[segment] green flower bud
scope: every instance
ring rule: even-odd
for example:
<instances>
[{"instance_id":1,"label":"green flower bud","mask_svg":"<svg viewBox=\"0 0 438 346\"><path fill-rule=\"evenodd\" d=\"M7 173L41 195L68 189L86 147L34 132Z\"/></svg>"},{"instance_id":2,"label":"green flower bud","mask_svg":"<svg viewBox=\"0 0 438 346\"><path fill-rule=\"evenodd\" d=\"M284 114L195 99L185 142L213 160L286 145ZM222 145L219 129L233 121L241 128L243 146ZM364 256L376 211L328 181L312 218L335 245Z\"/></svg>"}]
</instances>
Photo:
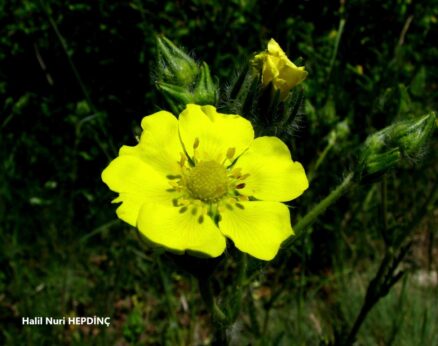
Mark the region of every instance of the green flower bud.
<instances>
[{"instance_id":1,"label":"green flower bud","mask_svg":"<svg viewBox=\"0 0 438 346\"><path fill-rule=\"evenodd\" d=\"M171 109L174 114L178 114L185 108L186 104L193 103L193 94L188 89L184 87L163 82L157 82L156 85L158 89L162 94L169 105Z\"/></svg>"},{"instance_id":2,"label":"green flower bud","mask_svg":"<svg viewBox=\"0 0 438 346\"><path fill-rule=\"evenodd\" d=\"M199 71L199 67L193 59L181 49L179 48L164 36L157 36L157 69L159 80L160 81L182 86L191 86L195 81Z\"/></svg>"},{"instance_id":3,"label":"green flower bud","mask_svg":"<svg viewBox=\"0 0 438 346\"><path fill-rule=\"evenodd\" d=\"M401 153L397 148L393 148L386 152L379 153L377 154L371 153L367 158L365 167L367 175L374 175L385 172L395 166L401 159Z\"/></svg>"},{"instance_id":4,"label":"green flower bud","mask_svg":"<svg viewBox=\"0 0 438 346\"><path fill-rule=\"evenodd\" d=\"M218 90L211 77L208 65L203 61L201 68L198 80L197 80L193 90L190 88L169 83L161 82L156 83L158 90L162 93L172 110L178 113L182 111L187 104L191 103L201 105L216 105L218 98Z\"/></svg>"},{"instance_id":5,"label":"green flower bud","mask_svg":"<svg viewBox=\"0 0 438 346\"><path fill-rule=\"evenodd\" d=\"M193 103L201 105L216 105L218 98L218 92L217 88L212 79L209 68L207 63L203 62L200 69L200 74L196 84L193 91Z\"/></svg>"},{"instance_id":6,"label":"green flower bud","mask_svg":"<svg viewBox=\"0 0 438 346\"><path fill-rule=\"evenodd\" d=\"M436 118L435 113L432 112L418 120L404 122L397 124L393 132L394 140L399 146L403 154L407 156L414 156L422 150L427 143L436 126Z\"/></svg>"},{"instance_id":7,"label":"green flower bud","mask_svg":"<svg viewBox=\"0 0 438 346\"><path fill-rule=\"evenodd\" d=\"M421 154L433 132L436 126L436 117L433 112L417 120L411 120L398 123L390 126L369 136L364 143L360 157L360 163L358 173L360 174L360 178L372 176L377 176L396 166L403 158L412 158Z\"/></svg>"}]
</instances>

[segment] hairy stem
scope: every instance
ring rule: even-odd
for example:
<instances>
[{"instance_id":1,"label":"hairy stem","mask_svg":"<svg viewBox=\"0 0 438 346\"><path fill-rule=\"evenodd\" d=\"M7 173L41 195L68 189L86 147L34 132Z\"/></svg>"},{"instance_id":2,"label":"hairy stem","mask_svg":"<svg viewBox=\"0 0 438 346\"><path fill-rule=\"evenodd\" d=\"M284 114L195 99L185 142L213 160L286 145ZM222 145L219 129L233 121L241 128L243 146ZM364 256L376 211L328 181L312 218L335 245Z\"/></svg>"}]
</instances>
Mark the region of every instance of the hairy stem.
<instances>
[{"instance_id":1,"label":"hairy stem","mask_svg":"<svg viewBox=\"0 0 438 346\"><path fill-rule=\"evenodd\" d=\"M301 235L304 230L308 227L330 206L337 201L340 197L346 193L353 183L353 173L349 173L344 179L341 184L336 187L332 192L314 207L301 219L299 220L297 224L293 227L297 237L289 238L286 242L286 246L295 239Z\"/></svg>"}]
</instances>

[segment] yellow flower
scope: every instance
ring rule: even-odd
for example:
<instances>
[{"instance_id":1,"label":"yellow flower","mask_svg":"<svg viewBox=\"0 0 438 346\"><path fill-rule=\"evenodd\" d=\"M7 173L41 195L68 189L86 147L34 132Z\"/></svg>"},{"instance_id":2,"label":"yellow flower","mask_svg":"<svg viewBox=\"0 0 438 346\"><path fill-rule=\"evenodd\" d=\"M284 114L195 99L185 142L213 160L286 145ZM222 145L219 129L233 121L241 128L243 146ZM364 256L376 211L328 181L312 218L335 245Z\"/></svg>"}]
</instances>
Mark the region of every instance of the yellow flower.
<instances>
[{"instance_id":1,"label":"yellow flower","mask_svg":"<svg viewBox=\"0 0 438 346\"><path fill-rule=\"evenodd\" d=\"M298 67L292 62L290 61L285 53L274 39L271 39L268 43L267 51L257 54L254 59L254 62L261 65L262 73L262 83L265 88L271 82L275 89L280 91L280 99L284 100L291 89L303 81L308 76L304 66Z\"/></svg>"},{"instance_id":2,"label":"yellow flower","mask_svg":"<svg viewBox=\"0 0 438 346\"><path fill-rule=\"evenodd\" d=\"M231 239L238 249L260 259L270 260L276 255L282 242L293 234L288 207L282 203L299 197L309 185L302 164L293 161L286 145L277 137L260 137L255 139L251 122L238 115L219 114L214 107L189 104L178 119L169 112L163 111L144 117L141 123L143 130L138 146L122 146L118 155L102 173L102 180L120 196L113 201L122 203L117 210L118 217L133 226L137 227L151 242L177 252L187 251L217 257L224 252L227 238Z\"/></svg>"}]
</instances>

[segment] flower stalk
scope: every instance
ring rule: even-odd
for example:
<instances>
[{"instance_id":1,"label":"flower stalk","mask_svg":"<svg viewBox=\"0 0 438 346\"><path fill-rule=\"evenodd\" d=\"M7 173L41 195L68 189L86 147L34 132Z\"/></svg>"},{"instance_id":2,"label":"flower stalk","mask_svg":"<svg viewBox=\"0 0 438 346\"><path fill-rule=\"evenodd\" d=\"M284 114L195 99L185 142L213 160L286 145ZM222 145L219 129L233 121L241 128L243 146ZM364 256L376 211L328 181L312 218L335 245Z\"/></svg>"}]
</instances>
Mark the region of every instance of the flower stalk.
<instances>
[{"instance_id":1,"label":"flower stalk","mask_svg":"<svg viewBox=\"0 0 438 346\"><path fill-rule=\"evenodd\" d=\"M354 175L351 171L346 176L342 182L326 197L314 207L302 218L301 218L293 228L295 232L295 236L288 239L285 243L285 247L289 247L292 243L302 235L304 230L310 226L324 211L333 204L343 195L355 184L353 179Z\"/></svg>"}]
</instances>

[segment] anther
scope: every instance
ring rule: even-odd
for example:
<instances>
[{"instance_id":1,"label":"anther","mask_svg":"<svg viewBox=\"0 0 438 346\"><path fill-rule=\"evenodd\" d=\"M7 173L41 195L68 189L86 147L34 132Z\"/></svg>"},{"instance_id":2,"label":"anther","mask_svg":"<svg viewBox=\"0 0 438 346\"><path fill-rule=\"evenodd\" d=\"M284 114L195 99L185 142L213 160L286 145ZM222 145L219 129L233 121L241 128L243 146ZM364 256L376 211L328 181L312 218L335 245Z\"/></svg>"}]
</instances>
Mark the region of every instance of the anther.
<instances>
[{"instance_id":1,"label":"anther","mask_svg":"<svg viewBox=\"0 0 438 346\"><path fill-rule=\"evenodd\" d=\"M234 157L236 150L234 147L232 147L228 149L226 155L229 160L230 160Z\"/></svg>"},{"instance_id":2,"label":"anther","mask_svg":"<svg viewBox=\"0 0 438 346\"><path fill-rule=\"evenodd\" d=\"M245 183L241 183L237 185L236 184L236 189L242 189L246 186Z\"/></svg>"},{"instance_id":3,"label":"anther","mask_svg":"<svg viewBox=\"0 0 438 346\"><path fill-rule=\"evenodd\" d=\"M243 205L239 203L235 203L236 207L241 208L239 209L244 209L244 206Z\"/></svg>"},{"instance_id":4,"label":"anther","mask_svg":"<svg viewBox=\"0 0 438 346\"><path fill-rule=\"evenodd\" d=\"M168 174L170 175L166 175L166 178L172 180L181 178L181 175L174 175Z\"/></svg>"},{"instance_id":5,"label":"anther","mask_svg":"<svg viewBox=\"0 0 438 346\"><path fill-rule=\"evenodd\" d=\"M241 168L237 168L232 171L232 176L236 178L240 178L241 174Z\"/></svg>"},{"instance_id":6,"label":"anther","mask_svg":"<svg viewBox=\"0 0 438 346\"><path fill-rule=\"evenodd\" d=\"M193 149L197 149L199 145L200 142L198 137L196 137L193 145Z\"/></svg>"},{"instance_id":7,"label":"anther","mask_svg":"<svg viewBox=\"0 0 438 346\"><path fill-rule=\"evenodd\" d=\"M179 164L182 168L184 166L187 159L185 155L186 154L180 153L180 159Z\"/></svg>"},{"instance_id":8,"label":"anther","mask_svg":"<svg viewBox=\"0 0 438 346\"><path fill-rule=\"evenodd\" d=\"M180 212L181 214L187 211L188 208L185 206L183 207L179 210L179 214Z\"/></svg>"}]
</instances>

